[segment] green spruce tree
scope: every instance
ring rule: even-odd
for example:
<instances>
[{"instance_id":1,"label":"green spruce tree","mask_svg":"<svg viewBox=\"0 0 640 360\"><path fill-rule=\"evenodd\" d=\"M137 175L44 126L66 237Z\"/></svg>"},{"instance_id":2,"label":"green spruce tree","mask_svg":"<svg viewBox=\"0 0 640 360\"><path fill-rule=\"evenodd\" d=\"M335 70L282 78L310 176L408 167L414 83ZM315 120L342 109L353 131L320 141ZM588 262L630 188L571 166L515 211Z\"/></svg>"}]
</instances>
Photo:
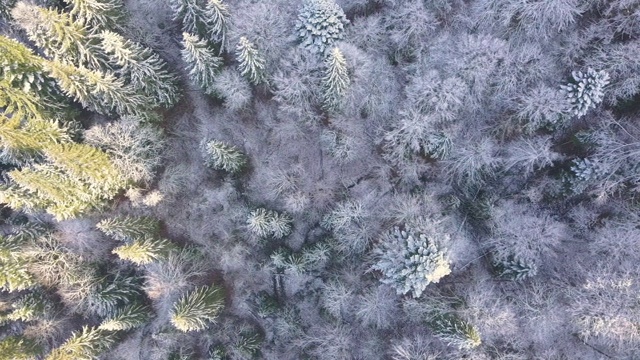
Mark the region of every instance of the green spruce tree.
<instances>
[{"instance_id":1,"label":"green spruce tree","mask_svg":"<svg viewBox=\"0 0 640 360\"><path fill-rule=\"evenodd\" d=\"M25 121L18 117L14 117L8 118L0 114L0 147L2 150L3 160L16 164L21 164L35 160L41 156L43 152L43 147L52 142L59 143L67 143L71 141L67 131L56 122L37 118Z\"/></svg>"},{"instance_id":2,"label":"green spruce tree","mask_svg":"<svg viewBox=\"0 0 640 360\"><path fill-rule=\"evenodd\" d=\"M8 336L0 340L0 360L34 360L38 358L42 350L35 342L22 336Z\"/></svg>"},{"instance_id":3,"label":"green spruce tree","mask_svg":"<svg viewBox=\"0 0 640 360\"><path fill-rule=\"evenodd\" d=\"M216 140L212 140L203 142L202 147L203 155L205 159L205 165L216 170L223 170L232 173L236 173L240 171L247 162L246 156L236 148Z\"/></svg>"},{"instance_id":4,"label":"green spruce tree","mask_svg":"<svg viewBox=\"0 0 640 360\"><path fill-rule=\"evenodd\" d=\"M80 66L85 66L95 70L108 69L107 58L99 46L100 39L89 31L82 23L75 21L72 16L67 13L61 13L53 9L46 9L20 1L13 10L12 15L17 24L24 29L28 36L44 53L47 57Z\"/></svg>"},{"instance_id":5,"label":"green spruce tree","mask_svg":"<svg viewBox=\"0 0 640 360\"><path fill-rule=\"evenodd\" d=\"M338 111L342 105L344 97L350 85L350 80L346 61L342 53L338 47L334 47L329 54L325 62L326 72L322 80L323 98L323 106L326 111Z\"/></svg>"},{"instance_id":6,"label":"green spruce tree","mask_svg":"<svg viewBox=\"0 0 640 360\"><path fill-rule=\"evenodd\" d=\"M455 346L462 350L467 349L473 349L481 344L481 340L479 332L474 326L460 318L456 315L451 313L447 313L436 316L429 324L436 336L448 344L448 345Z\"/></svg>"},{"instance_id":7,"label":"green spruce tree","mask_svg":"<svg viewBox=\"0 0 640 360\"><path fill-rule=\"evenodd\" d=\"M160 229L160 224L157 219L150 217L141 217L120 216L106 219L99 222L96 227L106 235L111 237L118 241L131 242L137 239L147 236L158 236Z\"/></svg>"},{"instance_id":8,"label":"green spruce tree","mask_svg":"<svg viewBox=\"0 0 640 360\"><path fill-rule=\"evenodd\" d=\"M228 7L220 0L205 0L204 6L200 1L194 0L171 0L171 6L174 12L174 18L182 22L184 32L198 35L211 42L220 43L223 47L229 16Z\"/></svg>"},{"instance_id":9,"label":"green spruce tree","mask_svg":"<svg viewBox=\"0 0 640 360\"><path fill-rule=\"evenodd\" d=\"M102 47L109 56L114 66L119 69L118 74L120 78L129 79L130 83L135 90L141 93L146 97L154 100L153 107L163 106L168 108L176 104L180 96L180 92L175 75L169 72L166 62L150 49L141 45L126 39L120 35L110 31L103 31L100 35L102 42Z\"/></svg>"},{"instance_id":10,"label":"green spruce tree","mask_svg":"<svg viewBox=\"0 0 640 360\"><path fill-rule=\"evenodd\" d=\"M16 237L0 237L0 290L10 291L9 292L25 290L35 285L35 279L32 274L28 271L28 259L21 251L21 242Z\"/></svg>"},{"instance_id":11,"label":"green spruce tree","mask_svg":"<svg viewBox=\"0 0 640 360\"><path fill-rule=\"evenodd\" d=\"M281 213L263 208L259 208L252 211L247 218L247 226L249 230L257 236L262 238L271 237L277 239L279 239L290 234L291 233L293 220L286 212Z\"/></svg>"},{"instance_id":12,"label":"green spruce tree","mask_svg":"<svg viewBox=\"0 0 640 360\"><path fill-rule=\"evenodd\" d=\"M113 316L103 321L99 327L99 329L111 331L124 331L136 328L141 326L148 322L152 315L151 310L148 306L135 303L118 310Z\"/></svg>"},{"instance_id":13,"label":"green spruce tree","mask_svg":"<svg viewBox=\"0 0 640 360\"><path fill-rule=\"evenodd\" d=\"M236 48L236 58L239 63L238 67L242 75L249 81L255 85L257 85L266 81L265 70L265 61L259 53L254 44L249 41L246 37L241 37Z\"/></svg>"},{"instance_id":14,"label":"green spruce tree","mask_svg":"<svg viewBox=\"0 0 640 360\"><path fill-rule=\"evenodd\" d=\"M212 47L204 40L195 35L185 32L183 35L183 45L184 49L181 52L182 58L187 65L188 75L192 82L203 89L205 93L211 95L215 94L214 80L222 65L222 58L218 57Z\"/></svg>"},{"instance_id":15,"label":"green spruce tree","mask_svg":"<svg viewBox=\"0 0 640 360\"><path fill-rule=\"evenodd\" d=\"M76 67L56 61L46 63L46 68L66 95L73 98L86 108L104 115L110 115L114 112L122 116L127 115L146 116L151 105L147 98L130 85L126 85L122 79L116 78L113 74L90 70L83 67Z\"/></svg>"},{"instance_id":16,"label":"green spruce tree","mask_svg":"<svg viewBox=\"0 0 640 360\"><path fill-rule=\"evenodd\" d=\"M80 332L74 332L68 340L60 346L52 351L45 359L48 360L92 360L109 348L114 345L117 339L115 332L111 332L106 330L93 327L84 326Z\"/></svg>"},{"instance_id":17,"label":"green spruce tree","mask_svg":"<svg viewBox=\"0 0 640 360\"><path fill-rule=\"evenodd\" d=\"M12 303L12 309L11 313L7 315L7 319L14 321L30 321L42 319L49 315L53 309L54 305L41 290L36 290L21 296L18 300Z\"/></svg>"},{"instance_id":18,"label":"green spruce tree","mask_svg":"<svg viewBox=\"0 0 640 360\"><path fill-rule=\"evenodd\" d=\"M145 265L156 261L160 261L166 259L172 251L176 250L177 246L169 240L165 239L149 237L146 237L136 240L129 244L123 245L112 250L112 252L120 257L121 259L130 261L138 265Z\"/></svg>"},{"instance_id":19,"label":"green spruce tree","mask_svg":"<svg viewBox=\"0 0 640 360\"><path fill-rule=\"evenodd\" d=\"M121 29L126 17L126 13L124 8L124 4L122 0L64 0L71 4L69 14L82 24L92 29L100 29L117 30Z\"/></svg>"},{"instance_id":20,"label":"green spruce tree","mask_svg":"<svg viewBox=\"0 0 640 360\"><path fill-rule=\"evenodd\" d=\"M180 300L175 303L172 311L170 321L177 329L184 332L195 331L199 331L208 328L208 321L214 322L224 307L224 300L225 296L222 288L212 285L199 287L183 296Z\"/></svg>"}]
</instances>

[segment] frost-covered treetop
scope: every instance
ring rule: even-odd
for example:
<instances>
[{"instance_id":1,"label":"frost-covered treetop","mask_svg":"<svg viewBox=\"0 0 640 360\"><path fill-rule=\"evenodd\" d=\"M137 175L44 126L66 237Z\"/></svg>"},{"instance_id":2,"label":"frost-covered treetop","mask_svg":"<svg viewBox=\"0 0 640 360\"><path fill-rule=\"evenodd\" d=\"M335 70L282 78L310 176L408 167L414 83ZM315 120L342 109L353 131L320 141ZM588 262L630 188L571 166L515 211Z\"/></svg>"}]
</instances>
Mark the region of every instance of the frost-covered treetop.
<instances>
[{"instance_id":1,"label":"frost-covered treetop","mask_svg":"<svg viewBox=\"0 0 640 360\"><path fill-rule=\"evenodd\" d=\"M429 239L425 234L404 230L396 227L390 231L388 241L383 242L379 248L374 251L379 260L371 269L383 272L381 281L394 287L400 296L411 292L414 298L418 298L430 283L436 283L451 272L450 265L444 251L438 247L434 239Z\"/></svg>"},{"instance_id":2,"label":"frost-covered treetop","mask_svg":"<svg viewBox=\"0 0 640 360\"><path fill-rule=\"evenodd\" d=\"M589 67L587 72L572 71L573 82L566 85L561 86L562 91L566 94L567 99L570 103L571 109L576 116L581 117L585 115L591 108L595 108L597 104L602 102L604 95L604 87L610 83L610 75L604 70L597 71Z\"/></svg>"},{"instance_id":3,"label":"frost-covered treetop","mask_svg":"<svg viewBox=\"0 0 640 360\"><path fill-rule=\"evenodd\" d=\"M344 26L348 24L349 22L340 6L336 4L334 0L307 0L304 4L299 14L296 24L296 30L298 37L302 40L302 45L318 53L324 53L338 40L343 39Z\"/></svg>"}]
</instances>

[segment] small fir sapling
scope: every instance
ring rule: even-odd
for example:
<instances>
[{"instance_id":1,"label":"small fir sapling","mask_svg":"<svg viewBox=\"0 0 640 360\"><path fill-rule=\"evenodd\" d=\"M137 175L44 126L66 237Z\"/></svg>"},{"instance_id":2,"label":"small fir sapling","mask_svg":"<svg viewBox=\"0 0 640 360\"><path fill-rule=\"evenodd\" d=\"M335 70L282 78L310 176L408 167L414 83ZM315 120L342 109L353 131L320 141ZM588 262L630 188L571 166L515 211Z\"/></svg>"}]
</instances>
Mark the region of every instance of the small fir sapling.
<instances>
[{"instance_id":1,"label":"small fir sapling","mask_svg":"<svg viewBox=\"0 0 640 360\"><path fill-rule=\"evenodd\" d=\"M224 300L225 296L222 288L215 285L209 286L201 286L189 292L182 297L174 304L170 319L172 324L179 330L184 332L205 330L209 327L208 322L214 322L224 307Z\"/></svg>"},{"instance_id":2,"label":"small fir sapling","mask_svg":"<svg viewBox=\"0 0 640 360\"><path fill-rule=\"evenodd\" d=\"M492 260L492 264L497 276L499 277L516 281L521 281L537 275L537 268L536 264L524 259L514 256L509 256L505 258L495 258Z\"/></svg>"},{"instance_id":3,"label":"small fir sapling","mask_svg":"<svg viewBox=\"0 0 640 360\"><path fill-rule=\"evenodd\" d=\"M240 39L236 48L236 58L239 63L238 67L242 76L243 76L250 82L255 85L266 82L265 65L265 61L256 47L253 43L243 36Z\"/></svg>"},{"instance_id":4,"label":"small fir sapling","mask_svg":"<svg viewBox=\"0 0 640 360\"><path fill-rule=\"evenodd\" d=\"M115 344L117 340L117 333L93 327L83 326L82 330L78 332L74 332L70 338L66 340L63 344L53 350L44 360L68 360L72 359L83 360L87 360L94 359L109 348Z\"/></svg>"},{"instance_id":5,"label":"small fir sapling","mask_svg":"<svg viewBox=\"0 0 640 360\"><path fill-rule=\"evenodd\" d=\"M205 165L213 169L226 171L230 173L237 173L243 169L247 162L247 157L235 147L216 140L204 140L201 144Z\"/></svg>"},{"instance_id":6,"label":"small fir sapling","mask_svg":"<svg viewBox=\"0 0 640 360\"><path fill-rule=\"evenodd\" d=\"M259 208L251 211L247 219L247 226L250 231L257 236L263 238L270 237L276 239L283 238L291 233L293 220L286 212L279 213L273 210L269 210L264 208Z\"/></svg>"},{"instance_id":7,"label":"small fir sapling","mask_svg":"<svg viewBox=\"0 0 640 360\"><path fill-rule=\"evenodd\" d=\"M295 29L298 37L301 41L303 46L316 53L325 54L328 49L332 47L335 42L343 38L344 28L349 22L340 6L336 4L334 0L306 0L301 9L296 22Z\"/></svg>"},{"instance_id":8,"label":"small fir sapling","mask_svg":"<svg viewBox=\"0 0 640 360\"><path fill-rule=\"evenodd\" d=\"M587 72L575 71L572 72L572 82L561 86L561 88L565 95L571 110L576 117L584 117L590 109L594 108L601 103L604 97L604 90L610 81L610 75L604 70L597 71L589 67Z\"/></svg>"},{"instance_id":9,"label":"small fir sapling","mask_svg":"<svg viewBox=\"0 0 640 360\"><path fill-rule=\"evenodd\" d=\"M118 255L121 259L130 261L138 265L145 265L155 261L163 261L168 257L169 253L177 249L177 245L166 239L157 238L146 236L125 245L123 245L113 249L112 253Z\"/></svg>"},{"instance_id":10,"label":"small fir sapling","mask_svg":"<svg viewBox=\"0 0 640 360\"><path fill-rule=\"evenodd\" d=\"M456 315L452 313L447 313L434 317L429 323L429 325L437 337L451 346L455 346L462 350L465 349L473 349L481 344L481 339L480 334L476 328L471 324L460 318Z\"/></svg>"},{"instance_id":11,"label":"small fir sapling","mask_svg":"<svg viewBox=\"0 0 640 360\"><path fill-rule=\"evenodd\" d=\"M160 224L157 219L150 217L117 216L112 218L108 218L101 221L95 226L106 235L116 240L128 243L140 238L147 236L155 236L159 234L160 228Z\"/></svg>"},{"instance_id":12,"label":"small fir sapling","mask_svg":"<svg viewBox=\"0 0 640 360\"><path fill-rule=\"evenodd\" d=\"M181 55L183 60L186 64L189 77L193 83L202 88L206 94L211 95L216 93L214 86L217 76L222 66L223 59L215 55L214 49L210 46L206 40L202 39L196 35L184 31L183 35Z\"/></svg>"},{"instance_id":13,"label":"small fir sapling","mask_svg":"<svg viewBox=\"0 0 640 360\"><path fill-rule=\"evenodd\" d=\"M440 238L435 238L435 234L430 236L422 233L413 232L409 229L401 230L398 226L390 231L386 240L382 242L374 251L377 261L370 269L382 272L383 276L379 281L390 285L396 289L397 294L402 295L409 293L415 298L419 297L429 284L438 282L443 277L451 273L450 265L444 251L439 243L447 240L449 236L445 234L440 234Z\"/></svg>"},{"instance_id":14,"label":"small fir sapling","mask_svg":"<svg viewBox=\"0 0 640 360\"><path fill-rule=\"evenodd\" d=\"M42 319L50 315L51 312L54 308L54 304L42 290L36 290L23 295L14 302L12 304L12 311L5 317L9 320L14 321L20 320L25 322Z\"/></svg>"},{"instance_id":15,"label":"small fir sapling","mask_svg":"<svg viewBox=\"0 0 640 360\"><path fill-rule=\"evenodd\" d=\"M328 55L325 61L325 75L322 79L323 99L323 106L328 111L336 111L340 109L344 97L350 85L350 80L346 61L342 53L338 47L334 47Z\"/></svg>"},{"instance_id":16,"label":"small fir sapling","mask_svg":"<svg viewBox=\"0 0 640 360\"><path fill-rule=\"evenodd\" d=\"M106 319L100 324L99 329L111 331L124 331L140 327L149 321L152 315L151 310L148 306L135 303L133 303L117 310L114 315Z\"/></svg>"}]
</instances>

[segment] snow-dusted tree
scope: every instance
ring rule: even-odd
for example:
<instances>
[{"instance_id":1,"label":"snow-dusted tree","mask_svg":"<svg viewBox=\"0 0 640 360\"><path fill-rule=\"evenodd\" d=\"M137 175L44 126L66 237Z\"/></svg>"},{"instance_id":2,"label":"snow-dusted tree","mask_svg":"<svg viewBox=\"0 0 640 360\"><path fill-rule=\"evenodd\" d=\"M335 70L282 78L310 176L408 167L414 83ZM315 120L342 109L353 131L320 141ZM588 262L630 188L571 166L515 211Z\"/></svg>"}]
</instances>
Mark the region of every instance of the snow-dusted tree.
<instances>
[{"instance_id":1,"label":"snow-dusted tree","mask_svg":"<svg viewBox=\"0 0 640 360\"><path fill-rule=\"evenodd\" d=\"M481 345L481 339L480 334L474 326L456 315L451 313L447 313L434 317L429 323L429 325L434 332L436 336L445 342L449 345L458 347L460 349L471 349Z\"/></svg>"},{"instance_id":2,"label":"snow-dusted tree","mask_svg":"<svg viewBox=\"0 0 640 360\"><path fill-rule=\"evenodd\" d=\"M216 81L213 85L213 89L217 97L224 100L224 107L232 111L238 111L246 108L251 104L252 94L252 90L249 82L234 68L226 68L217 75Z\"/></svg>"},{"instance_id":3,"label":"snow-dusted tree","mask_svg":"<svg viewBox=\"0 0 640 360\"><path fill-rule=\"evenodd\" d=\"M104 320L98 328L99 329L111 331L118 331L129 330L144 325L151 318L152 314L151 310L148 306L134 303L118 310L114 315Z\"/></svg>"},{"instance_id":4,"label":"snow-dusted tree","mask_svg":"<svg viewBox=\"0 0 640 360\"><path fill-rule=\"evenodd\" d=\"M69 143L71 139L66 129L60 126L57 122L38 118L31 119L27 121L23 121L20 116L12 116L10 119L0 114L0 145L1 153L0 157L3 162L15 164L24 164L42 158L43 153L43 149L49 142L62 143Z\"/></svg>"},{"instance_id":5,"label":"snow-dusted tree","mask_svg":"<svg viewBox=\"0 0 640 360\"><path fill-rule=\"evenodd\" d=\"M119 241L127 242L131 242L139 238L158 235L160 229L160 225L157 219L150 217L140 217L118 216L119 217L108 218L101 221L95 226L106 235L111 237Z\"/></svg>"},{"instance_id":6,"label":"snow-dusted tree","mask_svg":"<svg viewBox=\"0 0 640 360\"><path fill-rule=\"evenodd\" d=\"M228 7L222 0L204 0L205 4L203 6L201 1L193 0L171 0L171 6L174 12L174 18L182 21L184 32L198 35L212 42L221 43L221 47L224 46L225 35L229 16Z\"/></svg>"},{"instance_id":7,"label":"snow-dusted tree","mask_svg":"<svg viewBox=\"0 0 640 360\"><path fill-rule=\"evenodd\" d=\"M610 78L608 73L603 70L597 71L589 67L586 73L579 71L573 71L572 74L573 81L566 85L562 85L561 88L565 95L572 111L577 117L583 117L591 109L595 107L602 102L604 95L604 88L609 84Z\"/></svg>"},{"instance_id":8,"label":"snow-dusted tree","mask_svg":"<svg viewBox=\"0 0 640 360\"><path fill-rule=\"evenodd\" d=\"M332 47L335 42L343 38L344 28L349 22L340 6L333 0L306 0L298 16L295 27L295 31L303 46L315 52L323 54Z\"/></svg>"},{"instance_id":9,"label":"snow-dusted tree","mask_svg":"<svg viewBox=\"0 0 640 360\"><path fill-rule=\"evenodd\" d=\"M122 176L136 183L148 184L152 181L156 170L163 161L162 152L165 146L164 136L160 128L135 116L126 116L117 121L95 126L84 132L85 142L103 150L110 156L114 164L119 170Z\"/></svg>"},{"instance_id":10,"label":"snow-dusted tree","mask_svg":"<svg viewBox=\"0 0 640 360\"><path fill-rule=\"evenodd\" d=\"M492 259L492 264L497 275L497 276L516 281L521 281L534 276L537 274L537 268L536 264L531 263L527 260L514 256L510 256L505 258L496 258Z\"/></svg>"},{"instance_id":11,"label":"snow-dusted tree","mask_svg":"<svg viewBox=\"0 0 640 360\"><path fill-rule=\"evenodd\" d=\"M202 154L204 158L205 165L213 169L226 171L232 173L237 173L244 167L247 162L246 156L235 147L216 140L206 140L202 142Z\"/></svg>"},{"instance_id":12,"label":"snow-dusted tree","mask_svg":"<svg viewBox=\"0 0 640 360\"><path fill-rule=\"evenodd\" d=\"M71 5L69 14L86 26L92 29L121 29L125 19L125 12L123 0L64 0Z\"/></svg>"},{"instance_id":13,"label":"snow-dusted tree","mask_svg":"<svg viewBox=\"0 0 640 360\"><path fill-rule=\"evenodd\" d=\"M40 355L42 350L35 341L28 339L23 336L8 336L0 340L0 360L32 360L37 359Z\"/></svg>"},{"instance_id":14,"label":"snow-dusted tree","mask_svg":"<svg viewBox=\"0 0 640 360\"><path fill-rule=\"evenodd\" d=\"M84 326L80 332L74 332L70 338L64 343L50 353L45 359L48 360L89 360L94 359L100 354L112 346L117 341L117 333L93 327Z\"/></svg>"},{"instance_id":15,"label":"snow-dusted tree","mask_svg":"<svg viewBox=\"0 0 640 360\"><path fill-rule=\"evenodd\" d=\"M0 289L11 292L24 290L36 285L35 278L28 270L29 260L20 252L21 244L15 237L0 237Z\"/></svg>"},{"instance_id":16,"label":"snow-dusted tree","mask_svg":"<svg viewBox=\"0 0 640 360\"><path fill-rule=\"evenodd\" d=\"M7 319L14 321L31 321L41 319L49 315L54 307L53 302L40 290L36 290L23 295L16 301L12 303L12 309L11 313L7 315Z\"/></svg>"},{"instance_id":17,"label":"snow-dusted tree","mask_svg":"<svg viewBox=\"0 0 640 360\"><path fill-rule=\"evenodd\" d=\"M325 61L325 75L322 79L323 97L323 105L326 110L331 111L337 111L341 106L344 97L350 85L350 80L346 61L342 53L338 47L334 47L328 55Z\"/></svg>"},{"instance_id":18,"label":"snow-dusted tree","mask_svg":"<svg viewBox=\"0 0 640 360\"><path fill-rule=\"evenodd\" d=\"M99 47L99 38L93 34L81 23L76 21L67 13L61 13L54 9L46 9L20 1L12 11L12 16L25 31L29 37L48 57L73 64L77 66L86 66L95 70L108 69L106 57Z\"/></svg>"},{"instance_id":19,"label":"snow-dusted tree","mask_svg":"<svg viewBox=\"0 0 640 360\"><path fill-rule=\"evenodd\" d=\"M52 77L57 80L58 84L65 94L73 98L87 109L106 115L110 115L114 112L122 116L129 115L145 116L152 103L143 95L138 93L133 86L125 84L124 80L116 78L113 74L94 71L81 67L76 67L55 61L46 64L47 69Z\"/></svg>"},{"instance_id":20,"label":"snow-dusted tree","mask_svg":"<svg viewBox=\"0 0 640 360\"><path fill-rule=\"evenodd\" d=\"M440 243L448 239L448 235L438 233L439 239L435 235L411 232L411 229L402 230L396 226L374 251L378 261L370 268L381 272L383 276L380 281L390 285L395 288L398 294L406 294L410 292L414 298L418 298L429 284L438 282L443 277L450 274L451 270L449 262L442 248Z\"/></svg>"},{"instance_id":21,"label":"snow-dusted tree","mask_svg":"<svg viewBox=\"0 0 640 360\"><path fill-rule=\"evenodd\" d=\"M147 97L153 99L154 106L162 106L169 108L176 104L180 96L180 91L178 87L176 76L168 71L166 62L150 49L125 38L118 34L110 31L104 31L99 35L102 40L101 46L111 61L119 68L117 72L120 77L128 80L135 90L139 91Z\"/></svg>"},{"instance_id":22,"label":"snow-dusted tree","mask_svg":"<svg viewBox=\"0 0 640 360\"><path fill-rule=\"evenodd\" d=\"M208 322L214 322L224 307L224 300L225 296L222 288L215 285L209 286L201 286L188 293L175 303L171 313L171 323L179 330L184 332L195 331L199 331L208 328Z\"/></svg>"},{"instance_id":23,"label":"snow-dusted tree","mask_svg":"<svg viewBox=\"0 0 640 360\"><path fill-rule=\"evenodd\" d=\"M213 48L209 45L207 41L202 39L195 35L184 32L182 44L184 48L181 52L182 57L187 66L189 76L192 82L203 89L205 93L211 95L215 93L214 84L215 78L222 65L222 58L216 56Z\"/></svg>"},{"instance_id":24,"label":"snow-dusted tree","mask_svg":"<svg viewBox=\"0 0 640 360\"><path fill-rule=\"evenodd\" d=\"M238 66L241 74L249 81L253 84L257 85L266 81L265 70L265 62L255 45L243 36L240 39L236 49L236 58L239 63Z\"/></svg>"},{"instance_id":25,"label":"snow-dusted tree","mask_svg":"<svg viewBox=\"0 0 640 360\"><path fill-rule=\"evenodd\" d=\"M277 239L287 236L291 233L293 220L286 212L279 213L273 210L269 210L264 208L259 208L251 211L247 219L247 228L258 237L271 237Z\"/></svg>"},{"instance_id":26,"label":"snow-dusted tree","mask_svg":"<svg viewBox=\"0 0 640 360\"><path fill-rule=\"evenodd\" d=\"M176 245L167 239L157 238L147 236L116 248L112 252L120 257L121 259L130 261L138 265L145 265L155 261L161 261L167 258L170 252L177 249Z\"/></svg>"}]
</instances>

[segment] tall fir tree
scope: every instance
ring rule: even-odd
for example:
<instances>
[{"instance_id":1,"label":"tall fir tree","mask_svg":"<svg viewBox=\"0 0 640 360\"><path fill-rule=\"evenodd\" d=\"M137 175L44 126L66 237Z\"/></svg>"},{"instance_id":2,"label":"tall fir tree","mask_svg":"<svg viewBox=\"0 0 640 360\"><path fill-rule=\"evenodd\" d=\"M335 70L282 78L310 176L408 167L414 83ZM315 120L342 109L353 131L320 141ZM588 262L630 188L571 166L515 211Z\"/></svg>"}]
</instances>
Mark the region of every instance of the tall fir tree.
<instances>
[{"instance_id":1,"label":"tall fir tree","mask_svg":"<svg viewBox=\"0 0 640 360\"><path fill-rule=\"evenodd\" d=\"M9 292L25 290L35 285L35 279L32 274L28 271L28 259L22 254L20 241L14 237L0 237L0 290L10 291Z\"/></svg>"},{"instance_id":2,"label":"tall fir tree","mask_svg":"<svg viewBox=\"0 0 640 360\"><path fill-rule=\"evenodd\" d=\"M19 117L13 117L9 118L0 114L0 160L18 165L33 161L41 157L43 149L47 144L53 143L66 143L72 141L66 129L62 127L55 121L37 118L28 120L23 120Z\"/></svg>"},{"instance_id":3,"label":"tall fir tree","mask_svg":"<svg viewBox=\"0 0 640 360\"><path fill-rule=\"evenodd\" d=\"M323 98L323 107L328 111L338 111L343 103L343 99L350 85L350 80L346 61L342 53L338 47L334 47L325 60L325 75L322 80Z\"/></svg>"},{"instance_id":4,"label":"tall fir tree","mask_svg":"<svg viewBox=\"0 0 640 360\"><path fill-rule=\"evenodd\" d=\"M116 30L121 29L126 17L126 13L124 8L124 4L122 0L65 0L70 6L69 14L86 26L92 29L103 29Z\"/></svg>"},{"instance_id":5,"label":"tall fir tree","mask_svg":"<svg viewBox=\"0 0 640 360\"><path fill-rule=\"evenodd\" d=\"M120 78L128 79L135 90L142 93L145 96L154 100L154 107L158 106L171 107L179 100L180 94L176 76L168 71L166 62L150 49L127 39L116 33L109 31L104 31L100 34L103 49L109 56L115 67Z\"/></svg>"},{"instance_id":6,"label":"tall fir tree","mask_svg":"<svg viewBox=\"0 0 640 360\"><path fill-rule=\"evenodd\" d=\"M214 85L215 78L221 67L223 59L215 55L214 49L209 45L207 41L202 39L195 35L185 32L183 35L183 45L184 49L181 52L182 57L187 66L188 73L191 81L202 88L206 94L212 95L216 92Z\"/></svg>"},{"instance_id":7,"label":"tall fir tree","mask_svg":"<svg viewBox=\"0 0 640 360\"><path fill-rule=\"evenodd\" d=\"M170 321L177 329L184 332L195 331L199 331L208 328L208 321L215 321L219 314L224 309L224 292L222 288L213 285L211 286L202 286L188 293L175 303L171 315Z\"/></svg>"},{"instance_id":8,"label":"tall fir tree","mask_svg":"<svg viewBox=\"0 0 640 360\"><path fill-rule=\"evenodd\" d=\"M111 237L116 240L126 242L130 242L146 236L158 236L160 229L160 224L157 219L150 217L141 217L120 216L106 219L99 222L96 227L106 235Z\"/></svg>"},{"instance_id":9,"label":"tall fir tree","mask_svg":"<svg viewBox=\"0 0 640 360\"><path fill-rule=\"evenodd\" d=\"M90 360L94 359L103 352L112 346L117 341L116 333L93 327L84 326L80 332L74 332L71 337L60 346L52 351L45 359L48 360Z\"/></svg>"},{"instance_id":10,"label":"tall fir tree","mask_svg":"<svg viewBox=\"0 0 640 360\"><path fill-rule=\"evenodd\" d=\"M265 70L265 60L259 53L255 45L245 37L241 37L236 48L236 58L239 63L238 67L242 75L249 81L255 85L257 85L266 81Z\"/></svg>"},{"instance_id":11,"label":"tall fir tree","mask_svg":"<svg viewBox=\"0 0 640 360\"><path fill-rule=\"evenodd\" d=\"M120 257L121 259L130 261L138 265L144 265L149 264L155 261L160 261L166 259L172 251L177 249L177 245L166 239L150 237L145 237L134 241L132 243L117 247L112 252Z\"/></svg>"},{"instance_id":12,"label":"tall fir tree","mask_svg":"<svg viewBox=\"0 0 640 360\"><path fill-rule=\"evenodd\" d=\"M208 41L219 43L223 46L229 16L228 7L220 0L206 0L204 5L200 2L196 0L171 0L171 6L174 12L174 18L181 21L183 25L183 31L189 33L198 35Z\"/></svg>"},{"instance_id":13,"label":"tall fir tree","mask_svg":"<svg viewBox=\"0 0 640 360\"><path fill-rule=\"evenodd\" d=\"M205 159L205 164L209 167L214 169L227 171L231 173L237 173L243 168L247 161L246 156L235 147L216 140L212 140L203 142L202 147L203 155Z\"/></svg>"},{"instance_id":14,"label":"tall fir tree","mask_svg":"<svg viewBox=\"0 0 640 360\"><path fill-rule=\"evenodd\" d=\"M79 66L85 66L95 70L109 69L106 56L101 50L99 44L99 38L92 33L81 23L76 21L67 13L61 13L53 9L46 9L20 1L13 10L12 15L20 27L24 29L30 39L50 58L70 63Z\"/></svg>"},{"instance_id":15,"label":"tall fir tree","mask_svg":"<svg viewBox=\"0 0 640 360\"><path fill-rule=\"evenodd\" d=\"M0 35L0 108L4 108L4 113L19 117L55 117L60 115L67 106L54 83L43 68L43 59L35 55L24 45L12 39Z\"/></svg>"},{"instance_id":16,"label":"tall fir tree","mask_svg":"<svg viewBox=\"0 0 640 360\"><path fill-rule=\"evenodd\" d=\"M134 115L143 117L147 116L151 105L144 95L137 93L133 87L125 84L123 80L116 78L113 74L90 70L83 67L76 67L56 61L46 63L46 68L58 84L65 94L73 98L86 108L104 115L110 115L114 112L120 115Z\"/></svg>"},{"instance_id":17,"label":"tall fir tree","mask_svg":"<svg viewBox=\"0 0 640 360\"><path fill-rule=\"evenodd\" d=\"M104 320L99 327L99 329L113 331L124 331L139 327L148 322L152 315L151 309L148 306L135 303L126 306L120 309L112 316Z\"/></svg>"}]
</instances>

